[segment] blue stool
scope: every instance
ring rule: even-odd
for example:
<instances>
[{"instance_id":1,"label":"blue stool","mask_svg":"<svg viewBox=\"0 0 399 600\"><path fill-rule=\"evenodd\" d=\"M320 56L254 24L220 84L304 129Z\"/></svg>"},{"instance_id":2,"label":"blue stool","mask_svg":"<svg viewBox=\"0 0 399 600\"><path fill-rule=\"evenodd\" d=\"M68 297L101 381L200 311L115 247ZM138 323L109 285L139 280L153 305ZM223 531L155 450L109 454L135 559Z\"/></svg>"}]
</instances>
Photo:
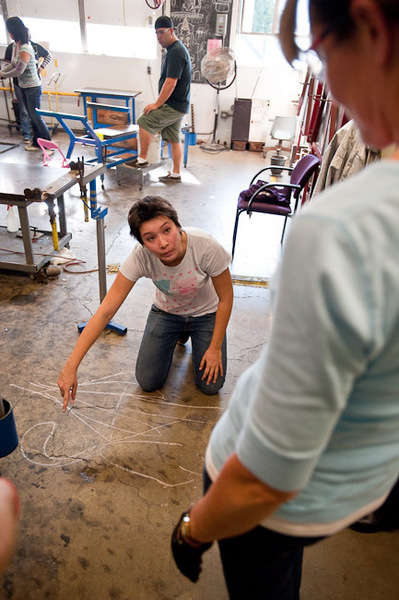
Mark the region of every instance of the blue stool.
<instances>
[{"instance_id":1,"label":"blue stool","mask_svg":"<svg viewBox=\"0 0 399 600\"><path fill-rule=\"evenodd\" d=\"M187 128L182 128L182 133L184 133L184 160L183 158L184 167L187 167L188 151L189 146L195 146L197 142L197 134L193 132L189 131L189 129Z\"/></svg>"},{"instance_id":2,"label":"blue stool","mask_svg":"<svg viewBox=\"0 0 399 600\"><path fill-rule=\"evenodd\" d=\"M184 135L184 148L183 161L184 167L187 167L188 153L189 146L195 146L197 142L197 134L190 131L188 127L185 127L180 130ZM171 147L169 142L168 145L168 157L171 158ZM161 158L163 158L163 142L161 148Z\"/></svg>"}]
</instances>

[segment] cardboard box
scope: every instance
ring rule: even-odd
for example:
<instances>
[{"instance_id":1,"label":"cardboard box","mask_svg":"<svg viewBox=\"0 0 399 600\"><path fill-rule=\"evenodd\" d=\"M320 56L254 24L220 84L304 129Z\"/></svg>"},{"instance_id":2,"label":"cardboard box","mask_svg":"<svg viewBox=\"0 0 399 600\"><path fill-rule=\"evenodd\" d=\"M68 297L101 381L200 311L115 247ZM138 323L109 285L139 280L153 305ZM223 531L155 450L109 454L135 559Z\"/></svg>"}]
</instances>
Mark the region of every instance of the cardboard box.
<instances>
[{"instance_id":1,"label":"cardboard box","mask_svg":"<svg viewBox=\"0 0 399 600\"><path fill-rule=\"evenodd\" d=\"M249 150L255 152L262 152L264 146L264 142L251 142L250 140L249 145Z\"/></svg>"},{"instance_id":2,"label":"cardboard box","mask_svg":"<svg viewBox=\"0 0 399 600\"><path fill-rule=\"evenodd\" d=\"M246 150L247 142L245 141L237 140L233 140L232 143L232 149L235 150L243 151Z\"/></svg>"},{"instance_id":3,"label":"cardboard box","mask_svg":"<svg viewBox=\"0 0 399 600\"><path fill-rule=\"evenodd\" d=\"M97 121L100 123L109 125L113 128L117 129L121 129L125 128L128 124L128 114L110 110L102 109L97 109ZM137 138L132 138L125 141L115 143L114 146L119 146L125 148L137 150L138 144Z\"/></svg>"}]
</instances>

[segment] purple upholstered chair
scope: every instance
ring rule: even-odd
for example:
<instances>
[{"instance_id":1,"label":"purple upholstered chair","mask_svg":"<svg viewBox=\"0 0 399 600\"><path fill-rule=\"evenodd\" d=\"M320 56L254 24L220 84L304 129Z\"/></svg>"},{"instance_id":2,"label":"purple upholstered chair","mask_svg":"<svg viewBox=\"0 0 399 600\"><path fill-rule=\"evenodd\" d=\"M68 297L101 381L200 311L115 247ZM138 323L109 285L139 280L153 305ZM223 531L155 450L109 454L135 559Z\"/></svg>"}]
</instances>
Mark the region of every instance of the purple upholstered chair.
<instances>
[{"instance_id":1,"label":"purple upholstered chair","mask_svg":"<svg viewBox=\"0 0 399 600\"><path fill-rule=\"evenodd\" d=\"M234 255L239 217L242 212L246 211L249 215L253 212L263 213L284 216L284 224L281 239L281 245L283 243L287 220L291 216L295 213L298 207L301 193L313 174L318 171L320 164L320 160L312 154L307 154L297 162L294 168L290 167L279 167L279 169L291 172L289 183L268 183L262 180L257 180L255 184L254 182L262 172L270 170L273 166L266 167L255 174L251 181L248 189L242 191L239 196L238 201L234 228L232 248L232 258Z\"/></svg>"}]
</instances>

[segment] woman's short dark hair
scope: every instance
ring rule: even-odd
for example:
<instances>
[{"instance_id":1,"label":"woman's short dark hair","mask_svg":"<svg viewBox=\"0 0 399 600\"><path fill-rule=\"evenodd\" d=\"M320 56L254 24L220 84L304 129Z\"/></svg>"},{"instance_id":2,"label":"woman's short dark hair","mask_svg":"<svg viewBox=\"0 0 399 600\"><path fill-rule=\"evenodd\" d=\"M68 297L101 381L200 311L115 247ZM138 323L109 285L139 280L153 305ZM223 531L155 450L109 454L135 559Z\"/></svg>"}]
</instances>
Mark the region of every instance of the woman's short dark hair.
<instances>
[{"instance_id":1,"label":"woman's short dark hair","mask_svg":"<svg viewBox=\"0 0 399 600\"><path fill-rule=\"evenodd\" d=\"M171 204L165 199L159 196L147 196L142 199L135 202L130 209L128 215L128 221L130 228L130 234L133 236L143 245L142 238L140 232L140 228L143 223L159 216L164 216L170 218L178 228L181 228L178 218L177 213Z\"/></svg>"},{"instance_id":2,"label":"woman's short dark hair","mask_svg":"<svg viewBox=\"0 0 399 600\"><path fill-rule=\"evenodd\" d=\"M6 24L7 31L13 36L14 40L23 43L27 43L29 40L29 35L28 30L21 19L18 17L11 17L7 19Z\"/></svg>"}]
</instances>

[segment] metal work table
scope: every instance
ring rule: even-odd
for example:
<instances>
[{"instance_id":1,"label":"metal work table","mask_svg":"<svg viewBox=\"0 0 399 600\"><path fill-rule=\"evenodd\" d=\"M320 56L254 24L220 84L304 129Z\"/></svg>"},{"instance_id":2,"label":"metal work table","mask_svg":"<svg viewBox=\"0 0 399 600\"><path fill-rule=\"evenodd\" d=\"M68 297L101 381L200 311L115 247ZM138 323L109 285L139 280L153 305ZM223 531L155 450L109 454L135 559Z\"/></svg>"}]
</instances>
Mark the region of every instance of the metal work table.
<instances>
[{"instance_id":1,"label":"metal work table","mask_svg":"<svg viewBox=\"0 0 399 600\"><path fill-rule=\"evenodd\" d=\"M104 224L104 219L109 209L97 207L96 190L96 178L104 173L106 167L101 164L85 164L83 178L79 182L79 172L61 168L46 168L41 166L0 162L0 204L17 206L21 225L22 241L17 238L17 234L8 232L6 227L0 226L0 269L18 270L34 274L46 263L55 252L53 245L53 236L56 223L53 203L57 200L58 210L59 231L56 233L58 248L64 247L73 236L68 233L63 193L79 183L83 186L90 185L90 217L96 220L97 249L100 303L107 293ZM43 235L35 244L35 251L33 251L28 212L27 207L34 202L46 202L50 216L53 215L53 231L40 231ZM128 329L111 320L106 327L122 335L126 334ZM82 331L86 323L80 323L77 330ZM4 254L3 243L10 252Z\"/></svg>"},{"instance_id":2,"label":"metal work table","mask_svg":"<svg viewBox=\"0 0 399 600\"><path fill-rule=\"evenodd\" d=\"M85 116L88 117L88 109L87 102L90 97L92 102L97 102L97 98L116 99L122 100L125 102L125 106L130 108L129 123L133 124L136 122L135 113L135 98L142 93L136 89L135 91L103 89L87 88L73 90L83 98L84 110ZM93 126L97 127L97 124L93 122Z\"/></svg>"},{"instance_id":3,"label":"metal work table","mask_svg":"<svg viewBox=\"0 0 399 600\"><path fill-rule=\"evenodd\" d=\"M67 230L64 200L63 193L78 183L77 174L63 168L45 168L41 166L1 162L0 167L0 204L17 206L22 234L22 241L18 238L16 233L9 233L4 225L0 227L0 246L5 247L10 250L9 254L2 250L0 256L0 269L18 270L33 274L39 271L44 264L50 260L49 255L54 253L52 231L39 231L43 234L35 244L35 250L33 250L28 212L27 208L34 202L46 202L49 208L57 201L58 207L58 247L61 248L68 244L72 236ZM95 195L95 178L104 172L104 165L86 165L84 180L85 185L90 183ZM34 190L37 194L29 194L29 190ZM14 254L21 251L24 253Z\"/></svg>"}]
</instances>

